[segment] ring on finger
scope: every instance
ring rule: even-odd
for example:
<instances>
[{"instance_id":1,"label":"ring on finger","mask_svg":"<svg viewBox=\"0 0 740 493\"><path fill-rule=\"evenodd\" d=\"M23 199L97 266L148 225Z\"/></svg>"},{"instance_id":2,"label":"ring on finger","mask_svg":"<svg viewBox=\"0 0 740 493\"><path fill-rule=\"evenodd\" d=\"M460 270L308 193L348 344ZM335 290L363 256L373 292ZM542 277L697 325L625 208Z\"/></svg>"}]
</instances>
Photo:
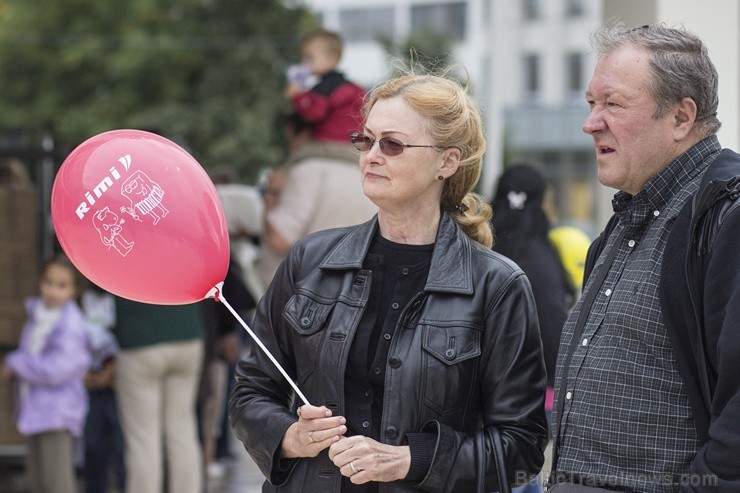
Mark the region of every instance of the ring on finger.
<instances>
[{"instance_id":1,"label":"ring on finger","mask_svg":"<svg viewBox=\"0 0 740 493\"><path fill-rule=\"evenodd\" d=\"M350 461L349 466L350 464L350 467L353 472L353 474L357 474L359 472L356 468L353 462L354 461Z\"/></svg>"},{"instance_id":2,"label":"ring on finger","mask_svg":"<svg viewBox=\"0 0 740 493\"><path fill-rule=\"evenodd\" d=\"M313 438L313 433L311 430L307 435L310 442L310 443L314 443L315 440Z\"/></svg>"}]
</instances>

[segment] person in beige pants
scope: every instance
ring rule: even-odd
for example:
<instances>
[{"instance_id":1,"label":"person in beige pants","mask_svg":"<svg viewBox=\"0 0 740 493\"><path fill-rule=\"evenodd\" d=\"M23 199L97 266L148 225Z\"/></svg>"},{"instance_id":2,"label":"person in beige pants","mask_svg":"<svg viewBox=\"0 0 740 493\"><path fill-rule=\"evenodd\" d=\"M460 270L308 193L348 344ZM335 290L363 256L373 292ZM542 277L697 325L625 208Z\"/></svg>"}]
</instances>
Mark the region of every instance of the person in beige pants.
<instances>
[{"instance_id":1,"label":"person in beige pants","mask_svg":"<svg viewBox=\"0 0 740 493\"><path fill-rule=\"evenodd\" d=\"M174 493L202 493L203 483L202 454L198 438L196 414L196 395L201 374L203 348L202 333L202 317L199 304L179 306L163 306L149 305L117 299L117 332L122 350L119 354L116 381L121 422L124 436L127 475L126 493L159 493L163 491Z\"/></svg>"}]
</instances>

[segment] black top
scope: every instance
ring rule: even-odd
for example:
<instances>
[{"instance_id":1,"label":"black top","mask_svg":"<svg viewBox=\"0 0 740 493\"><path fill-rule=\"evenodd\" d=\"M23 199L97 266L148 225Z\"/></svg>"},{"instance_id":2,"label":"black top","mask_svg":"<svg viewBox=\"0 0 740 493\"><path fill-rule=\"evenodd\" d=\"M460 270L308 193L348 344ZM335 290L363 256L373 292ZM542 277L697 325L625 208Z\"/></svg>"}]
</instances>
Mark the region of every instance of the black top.
<instances>
[{"instance_id":1,"label":"black top","mask_svg":"<svg viewBox=\"0 0 740 493\"><path fill-rule=\"evenodd\" d=\"M362 267L371 272L372 279L369 299L352 344L345 377L345 404L347 424L347 436L364 435L379 441L384 392L384 384L388 354L400 315L414 296L423 291L429 271L434 245L412 245L395 243L384 238L377 232L370 246ZM355 485L343 477L342 492L377 492L377 483ZM421 463L419 468L425 473L431 461L417 455L416 459L426 463L426 468ZM419 478L406 477L410 480L424 478L422 474ZM415 456L412 449L412 464Z\"/></svg>"}]
</instances>

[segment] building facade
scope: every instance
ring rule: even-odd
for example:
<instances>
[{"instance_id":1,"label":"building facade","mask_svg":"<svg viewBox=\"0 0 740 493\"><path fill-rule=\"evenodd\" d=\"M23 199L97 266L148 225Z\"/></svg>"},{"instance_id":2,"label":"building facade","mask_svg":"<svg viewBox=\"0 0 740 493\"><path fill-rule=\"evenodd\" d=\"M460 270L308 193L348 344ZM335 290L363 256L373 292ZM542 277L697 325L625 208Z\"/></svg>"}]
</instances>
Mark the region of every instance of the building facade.
<instances>
[{"instance_id":1,"label":"building facade","mask_svg":"<svg viewBox=\"0 0 740 493\"><path fill-rule=\"evenodd\" d=\"M591 51L589 34L603 22L616 19L635 25L658 21L671 25L682 25L705 38L720 72L721 94L723 128L720 138L726 146L737 148L740 132L738 128L738 61L738 28L740 24L740 0L714 0L715 8L707 9L690 0L381 0L359 6L350 0L293 0L307 6L318 14L324 27L339 32L346 42L342 68L350 78L370 88L389 76L392 61L379 40L383 38L401 42L414 33L429 30L444 34L451 41L454 60L467 71L473 95L483 110L486 122L488 147L484 174L479 191L488 198L492 195L496 180L504 166L520 162L530 163L542 171L552 185L557 222L576 225L594 236L611 213L610 199L614 191L598 185L592 139L580 130L588 110L584 97L585 89L596 61ZM717 39L717 22L724 24L723 38Z\"/></svg>"}]
</instances>

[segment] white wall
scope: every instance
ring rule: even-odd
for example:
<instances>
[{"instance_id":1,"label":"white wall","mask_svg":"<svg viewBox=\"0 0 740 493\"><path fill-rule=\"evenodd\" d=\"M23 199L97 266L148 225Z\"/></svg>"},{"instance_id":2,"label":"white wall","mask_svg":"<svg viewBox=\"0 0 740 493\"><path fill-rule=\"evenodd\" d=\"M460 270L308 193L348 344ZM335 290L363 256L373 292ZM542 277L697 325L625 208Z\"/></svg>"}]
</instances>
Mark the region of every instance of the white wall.
<instances>
[{"instance_id":1,"label":"white wall","mask_svg":"<svg viewBox=\"0 0 740 493\"><path fill-rule=\"evenodd\" d=\"M701 2L694 0L658 0L657 17L669 26L680 24L700 37L706 45L719 74L719 107L718 116L723 125L717 135L722 145L736 150L740 149L740 25L740 0L712 0L708 2Z\"/></svg>"}]
</instances>

